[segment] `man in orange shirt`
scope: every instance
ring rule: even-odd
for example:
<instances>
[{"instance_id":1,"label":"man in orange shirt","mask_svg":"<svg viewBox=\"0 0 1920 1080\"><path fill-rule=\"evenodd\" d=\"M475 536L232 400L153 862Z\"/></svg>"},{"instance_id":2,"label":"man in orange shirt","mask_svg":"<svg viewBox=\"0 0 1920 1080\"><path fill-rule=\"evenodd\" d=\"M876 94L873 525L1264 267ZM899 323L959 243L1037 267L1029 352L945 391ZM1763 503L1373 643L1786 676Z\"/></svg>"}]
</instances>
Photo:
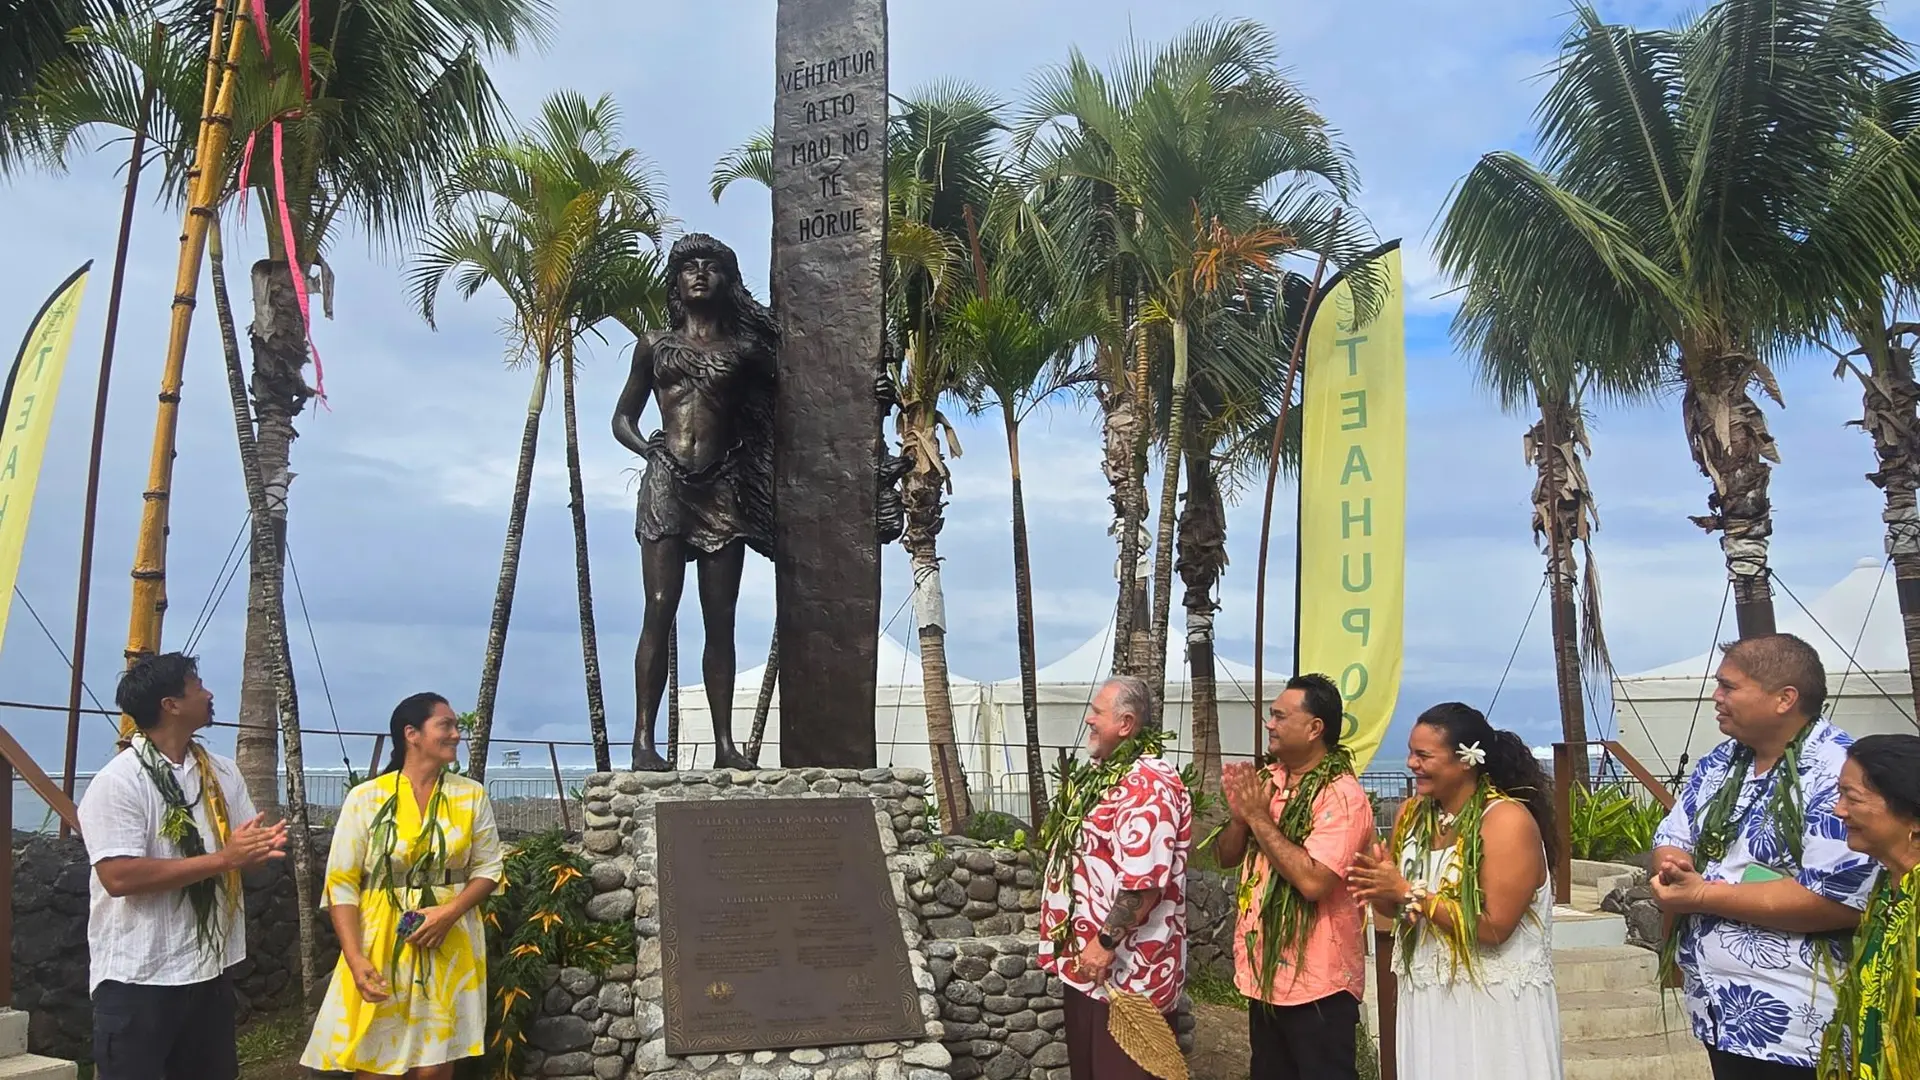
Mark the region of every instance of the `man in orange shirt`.
<instances>
[{"instance_id":1,"label":"man in orange shirt","mask_svg":"<svg viewBox=\"0 0 1920 1080\"><path fill-rule=\"evenodd\" d=\"M1238 921L1234 939L1237 988L1249 998L1250 1080L1352 1080L1357 1077L1356 1038L1364 979L1363 915L1348 893L1345 879L1354 857L1376 839L1373 811L1339 739L1343 726L1343 702L1336 686L1321 674L1294 677L1272 703L1266 723L1271 752L1267 768L1241 763L1225 767L1224 786L1232 817L1217 841L1216 854L1223 867L1247 863L1238 892Z\"/></svg>"}]
</instances>

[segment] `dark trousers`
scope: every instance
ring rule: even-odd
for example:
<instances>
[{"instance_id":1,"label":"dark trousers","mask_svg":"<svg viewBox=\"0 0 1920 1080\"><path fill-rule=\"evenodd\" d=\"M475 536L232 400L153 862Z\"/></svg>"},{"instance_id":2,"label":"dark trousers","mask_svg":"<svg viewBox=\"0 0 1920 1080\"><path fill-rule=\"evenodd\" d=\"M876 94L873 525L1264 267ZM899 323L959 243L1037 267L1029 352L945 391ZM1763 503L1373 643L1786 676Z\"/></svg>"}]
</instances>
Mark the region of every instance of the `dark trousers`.
<instances>
[{"instance_id":1,"label":"dark trousers","mask_svg":"<svg viewBox=\"0 0 1920 1080\"><path fill-rule=\"evenodd\" d=\"M1815 1069L1808 1067L1800 1067L1743 1057L1709 1047L1708 1054L1714 1080L1815 1080Z\"/></svg>"},{"instance_id":2,"label":"dark trousers","mask_svg":"<svg viewBox=\"0 0 1920 1080\"><path fill-rule=\"evenodd\" d=\"M228 975L203 982L177 986L136 985L104 980L93 990L93 1050L96 1080L234 1080L238 1076L234 990Z\"/></svg>"},{"instance_id":3,"label":"dark trousers","mask_svg":"<svg viewBox=\"0 0 1920 1080\"><path fill-rule=\"evenodd\" d=\"M1258 1001L1249 1002L1249 1040L1251 1049L1249 1080L1357 1080L1356 1039L1361 1004L1351 993L1339 992L1327 997L1297 1005L1280 1006Z\"/></svg>"},{"instance_id":4,"label":"dark trousers","mask_svg":"<svg viewBox=\"0 0 1920 1080\"><path fill-rule=\"evenodd\" d=\"M1069 986L1065 986L1064 1019L1071 1080L1153 1080L1152 1076L1131 1059L1114 1041L1108 1030L1109 1007L1106 1001L1093 998Z\"/></svg>"}]
</instances>

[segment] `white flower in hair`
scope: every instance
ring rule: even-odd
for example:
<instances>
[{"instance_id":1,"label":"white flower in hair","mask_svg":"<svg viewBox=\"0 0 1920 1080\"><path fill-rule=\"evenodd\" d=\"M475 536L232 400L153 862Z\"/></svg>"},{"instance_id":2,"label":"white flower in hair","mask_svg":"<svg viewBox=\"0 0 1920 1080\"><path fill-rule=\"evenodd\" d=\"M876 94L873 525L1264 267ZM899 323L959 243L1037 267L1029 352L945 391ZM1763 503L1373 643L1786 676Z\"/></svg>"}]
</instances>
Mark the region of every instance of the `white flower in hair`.
<instances>
[{"instance_id":1,"label":"white flower in hair","mask_svg":"<svg viewBox=\"0 0 1920 1080\"><path fill-rule=\"evenodd\" d=\"M1487 754L1478 741L1471 744L1462 744L1457 747L1456 754L1461 762L1470 767L1476 767L1484 764L1487 759Z\"/></svg>"}]
</instances>

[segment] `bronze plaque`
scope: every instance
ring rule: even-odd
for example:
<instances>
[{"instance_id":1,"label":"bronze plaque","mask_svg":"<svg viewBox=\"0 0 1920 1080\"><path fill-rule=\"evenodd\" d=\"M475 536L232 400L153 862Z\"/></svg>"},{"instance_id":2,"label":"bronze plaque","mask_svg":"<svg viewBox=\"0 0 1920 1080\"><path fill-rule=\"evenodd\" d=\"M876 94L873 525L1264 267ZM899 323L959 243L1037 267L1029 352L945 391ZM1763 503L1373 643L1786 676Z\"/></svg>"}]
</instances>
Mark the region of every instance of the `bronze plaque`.
<instances>
[{"instance_id":1,"label":"bronze plaque","mask_svg":"<svg viewBox=\"0 0 1920 1080\"><path fill-rule=\"evenodd\" d=\"M666 1047L669 1055L746 1052L924 1038L925 1024L876 827L874 804L864 798L667 800L656 804Z\"/></svg>"}]
</instances>

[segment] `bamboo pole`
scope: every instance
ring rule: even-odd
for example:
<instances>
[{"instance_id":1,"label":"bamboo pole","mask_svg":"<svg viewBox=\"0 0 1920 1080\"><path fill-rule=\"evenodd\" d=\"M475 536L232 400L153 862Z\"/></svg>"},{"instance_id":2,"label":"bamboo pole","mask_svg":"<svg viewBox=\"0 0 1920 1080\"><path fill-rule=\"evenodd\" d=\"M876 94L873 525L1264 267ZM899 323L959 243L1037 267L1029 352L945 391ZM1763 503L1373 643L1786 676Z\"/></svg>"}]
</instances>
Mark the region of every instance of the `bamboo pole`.
<instances>
[{"instance_id":1,"label":"bamboo pole","mask_svg":"<svg viewBox=\"0 0 1920 1080\"><path fill-rule=\"evenodd\" d=\"M1251 746L1257 760L1264 754L1264 722L1268 704L1263 691L1265 602L1267 569L1275 488L1289 408L1309 329L1309 322L1319 297L1328 255L1324 249L1319 256L1296 336L1282 388L1282 395L1268 461L1261 531L1256 570L1253 704L1255 721ZM1329 225L1330 237L1335 235L1344 208L1336 207Z\"/></svg>"},{"instance_id":2,"label":"bamboo pole","mask_svg":"<svg viewBox=\"0 0 1920 1080\"><path fill-rule=\"evenodd\" d=\"M132 572L132 598L126 658L129 663L159 650L166 606L165 571L169 508L185 356L209 228L225 179L224 161L231 137L232 113L239 61L249 17L241 8L225 13L215 10L213 48L217 50L225 32L224 60L216 62L210 54L209 78L192 171L169 328L169 342L162 373L148 481ZM122 741L132 734L131 717L121 716Z\"/></svg>"},{"instance_id":3,"label":"bamboo pole","mask_svg":"<svg viewBox=\"0 0 1920 1080\"><path fill-rule=\"evenodd\" d=\"M151 73L144 80L133 138L111 282L97 385L85 496L75 615L62 791L70 801L75 793L79 732L84 675L101 466L112 369L128 252L146 141L148 119L156 89ZM154 57L160 56L165 34L164 25L156 22L152 37ZM64 821L61 828L62 839L70 833Z\"/></svg>"}]
</instances>

